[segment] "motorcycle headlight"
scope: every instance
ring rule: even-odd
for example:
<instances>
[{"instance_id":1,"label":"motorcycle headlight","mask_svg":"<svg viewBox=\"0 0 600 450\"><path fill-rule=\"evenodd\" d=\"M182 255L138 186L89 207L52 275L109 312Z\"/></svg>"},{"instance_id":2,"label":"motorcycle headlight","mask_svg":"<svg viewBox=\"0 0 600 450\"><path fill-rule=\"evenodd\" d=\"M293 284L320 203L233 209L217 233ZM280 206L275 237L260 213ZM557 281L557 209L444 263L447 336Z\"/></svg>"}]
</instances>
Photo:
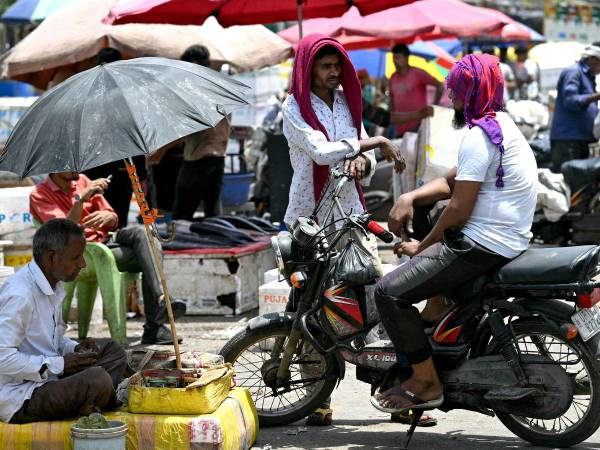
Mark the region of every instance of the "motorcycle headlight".
<instances>
[{"instance_id":1,"label":"motorcycle headlight","mask_svg":"<svg viewBox=\"0 0 600 450\"><path fill-rule=\"evenodd\" d=\"M292 259L292 238L289 232L281 232L276 236L272 237L271 240L272 247L274 251L276 259L277 267L281 275L287 278L287 276L285 264Z\"/></svg>"},{"instance_id":2,"label":"motorcycle headlight","mask_svg":"<svg viewBox=\"0 0 600 450\"><path fill-rule=\"evenodd\" d=\"M277 267L278 270L281 275L285 275L284 270L285 268L283 259L279 245L278 238L277 236L273 236L272 238L271 236L271 244L275 254L275 256Z\"/></svg>"}]
</instances>

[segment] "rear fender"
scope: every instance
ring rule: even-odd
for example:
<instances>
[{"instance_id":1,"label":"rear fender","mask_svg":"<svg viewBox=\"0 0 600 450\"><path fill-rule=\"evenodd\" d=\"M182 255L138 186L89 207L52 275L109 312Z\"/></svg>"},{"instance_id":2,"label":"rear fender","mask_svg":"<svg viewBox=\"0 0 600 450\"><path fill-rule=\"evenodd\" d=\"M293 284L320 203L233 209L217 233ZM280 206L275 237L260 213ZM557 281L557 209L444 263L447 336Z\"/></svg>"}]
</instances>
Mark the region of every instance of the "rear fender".
<instances>
[{"instance_id":1,"label":"rear fender","mask_svg":"<svg viewBox=\"0 0 600 450\"><path fill-rule=\"evenodd\" d=\"M247 327L250 330L254 331L263 328L277 326L283 326L287 325L291 326L296 318L296 314L293 312L281 312L277 313L270 313L260 316L254 318L249 321ZM345 374L345 362L339 352L335 351L333 355L335 357L337 368L337 376L340 380L344 378Z\"/></svg>"},{"instance_id":2,"label":"rear fender","mask_svg":"<svg viewBox=\"0 0 600 450\"><path fill-rule=\"evenodd\" d=\"M575 311L574 304L554 299L533 299L516 299L512 302L517 304L528 311L537 312L544 315L548 318L556 321L559 325L566 321L571 321L571 316Z\"/></svg>"},{"instance_id":3,"label":"rear fender","mask_svg":"<svg viewBox=\"0 0 600 450\"><path fill-rule=\"evenodd\" d=\"M571 322L571 315L575 312L573 304L555 299L542 299L522 298L513 300L511 303L515 304L528 312L538 313L545 316L548 319L555 322L558 327L565 322ZM474 339L472 346L472 352L474 356L481 356L486 354L487 347L491 337L491 333L488 326L484 323L482 323L479 331ZM509 315L507 310L500 310L504 317Z\"/></svg>"}]
</instances>

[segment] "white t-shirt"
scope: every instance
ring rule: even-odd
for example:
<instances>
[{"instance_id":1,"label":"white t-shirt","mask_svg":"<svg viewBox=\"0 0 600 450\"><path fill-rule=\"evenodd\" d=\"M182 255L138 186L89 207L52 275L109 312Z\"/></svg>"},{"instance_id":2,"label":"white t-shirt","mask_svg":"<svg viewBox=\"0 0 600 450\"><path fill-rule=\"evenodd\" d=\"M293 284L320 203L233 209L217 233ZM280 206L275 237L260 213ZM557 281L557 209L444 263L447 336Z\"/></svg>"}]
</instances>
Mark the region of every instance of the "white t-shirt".
<instances>
[{"instance_id":1,"label":"white t-shirt","mask_svg":"<svg viewBox=\"0 0 600 450\"><path fill-rule=\"evenodd\" d=\"M531 148L511 118L505 112L499 112L496 116L503 132L505 153L503 158L504 178L504 188L496 188L496 173L500 160L499 150L480 127L476 126L467 131L459 149L456 181L476 181L482 183L472 214L462 231L467 236L482 246L507 258L514 258L527 249L531 234L530 230L536 205L537 187L537 165Z\"/></svg>"}]
</instances>

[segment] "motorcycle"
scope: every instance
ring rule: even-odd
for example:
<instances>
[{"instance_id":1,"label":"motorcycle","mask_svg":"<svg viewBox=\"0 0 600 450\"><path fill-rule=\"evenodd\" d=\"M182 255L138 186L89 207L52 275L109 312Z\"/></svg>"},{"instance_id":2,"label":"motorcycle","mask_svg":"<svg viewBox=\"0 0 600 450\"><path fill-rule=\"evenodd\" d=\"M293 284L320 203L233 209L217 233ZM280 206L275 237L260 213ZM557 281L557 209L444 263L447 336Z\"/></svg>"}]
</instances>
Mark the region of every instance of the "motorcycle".
<instances>
[{"instance_id":1,"label":"motorcycle","mask_svg":"<svg viewBox=\"0 0 600 450\"><path fill-rule=\"evenodd\" d=\"M600 311L593 306L600 300L600 281L595 280L600 252L596 245L562 248L531 248L494 273L476 278L449 295L455 305L436 325L430 335L435 364L444 386L444 401L439 410L465 409L496 417L514 434L534 444L556 447L570 446L586 440L600 425L600 366L588 341L600 328ZM333 172L331 179L332 192L317 205L330 200L332 206L322 227L312 217L300 217L289 232L281 232L272 242L280 274L293 288L285 312L268 314L251 319L246 328L231 339L220 352L226 361L235 365L237 385L249 389L256 405L260 424L264 426L284 425L303 419L325 400L344 376L346 363L355 364L357 379L371 385L371 395L384 384L406 375L406 369L397 359L394 349L379 322L372 296L373 286L336 281L336 267L340 254L335 245L345 233L374 234L389 243L394 237L371 219L369 215L346 214L340 204L339 195L345 183L352 179L348 174ZM423 410L414 410L414 418L406 437L406 449ZM339 219L332 219L334 207L339 211Z\"/></svg>"}]
</instances>

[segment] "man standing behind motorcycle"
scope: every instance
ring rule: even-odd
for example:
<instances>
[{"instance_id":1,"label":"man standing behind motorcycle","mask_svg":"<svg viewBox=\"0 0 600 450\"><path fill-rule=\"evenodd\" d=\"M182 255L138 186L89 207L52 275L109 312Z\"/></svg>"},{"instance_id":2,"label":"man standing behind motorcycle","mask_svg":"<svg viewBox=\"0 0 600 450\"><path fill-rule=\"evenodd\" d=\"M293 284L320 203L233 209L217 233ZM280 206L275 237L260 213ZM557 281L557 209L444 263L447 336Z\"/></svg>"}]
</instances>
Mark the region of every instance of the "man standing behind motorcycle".
<instances>
[{"instance_id":1,"label":"man standing behind motorcycle","mask_svg":"<svg viewBox=\"0 0 600 450\"><path fill-rule=\"evenodd\" d=\"M453 68L447 80L455 112L455 126L461 127L466 124L469 128L460 146L457 165L443 178L434 180L414 191L400 196L390 213L388 229L401 237L400 252L413 258L379 281L376 290L376 301L382 322L401 360L409 360L413 374L402 383L376 394L372 401L375 406L386 411L405 409L425 409L439 407L443 401L443 390L432 359L432 350L418 311L413 305L433 296L450 294L452 289L515 258L527 248L536 201L537 168L533 154L527 142L509 116L503 110L503 79L498 60L494 55L466 55ZM433 204L442 199L451 200L427 236L420 242L410 238L414 208Z\"/></svg>"},{"instance_id":2,"label":"man standing behind motorcycle","mask_svg":"<svg viewBox=\"0 0 600 450\"><path fill-rule=\"evenodd\" d=\"M404 170L405 164L396 146L388 139L381 136L369 138L362 125L362 96L361 87L354 67L342 45L336 40L320 34L312 34L302 39L298 44L294 65L290 93L283 104L283 131L289 145L290 159L294 172L289 195L289 202L284 220L289 229L299 216L310 217L329 180L329 166L342 166L355 177L356 183L347 183L341 193L340 200L345 212L362 213L365 209L360 183L367 184L375 168L376 162L373 150L379 147L384 157L389 161L394 161L397 172ZM328 401L311 415L306 423L314 425L328 425L333 421ZM376 249L367 249L376 253Z\"/></svg>"}]
</instances>

